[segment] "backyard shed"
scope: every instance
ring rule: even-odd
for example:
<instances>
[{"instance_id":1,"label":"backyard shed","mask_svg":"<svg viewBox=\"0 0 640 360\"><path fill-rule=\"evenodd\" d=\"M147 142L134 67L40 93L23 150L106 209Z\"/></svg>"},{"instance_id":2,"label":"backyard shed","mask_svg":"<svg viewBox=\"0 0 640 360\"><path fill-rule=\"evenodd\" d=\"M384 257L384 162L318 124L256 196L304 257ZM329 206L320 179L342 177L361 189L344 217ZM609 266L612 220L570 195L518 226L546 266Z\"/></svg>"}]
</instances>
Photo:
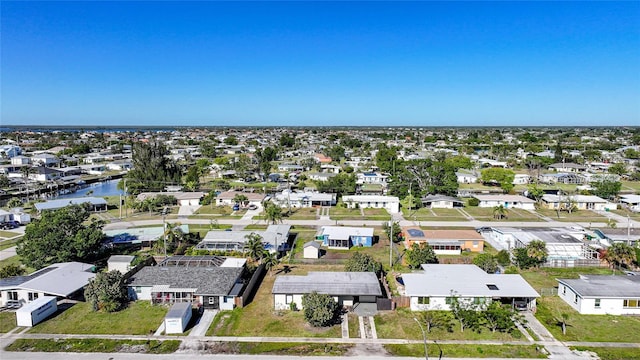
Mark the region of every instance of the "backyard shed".
<instances>
[{"instance_id":1,"label":"backyard shed","mask_svg":"<svg viewBox=\"0 0 640 360\"><path fill-rule=\"evenodd\" d=\"M191 318L192 314L192 302L178 302L171 307L164 320L165 324L165 334L176 334L183 333L187 326Z\"/></svg>"},{"instance_id":2,"label":"backyard shed","mask_svg":"<svg viewBox=\"0 0 640 360\"><path fill-rule=\"evenodd\" d=\"M57 299L53 296L44 296L33 301L27 304L16 311L16 316L17 326L26 326L30 327L42 321L57 311Z\"/></svg>"},{"instance_id":3,"label":"backyard shed","mask_svg":"<svg viewBox=\"0 0 640 360\"><path fill-rule=\"evenodd\" d=\"M320 245L318 242L314 241L310 241L306 243L305 243L303 247L304 248L303 253L304 258L307 259L318 259L320 256Z\"/></svg>"}]
</instances>

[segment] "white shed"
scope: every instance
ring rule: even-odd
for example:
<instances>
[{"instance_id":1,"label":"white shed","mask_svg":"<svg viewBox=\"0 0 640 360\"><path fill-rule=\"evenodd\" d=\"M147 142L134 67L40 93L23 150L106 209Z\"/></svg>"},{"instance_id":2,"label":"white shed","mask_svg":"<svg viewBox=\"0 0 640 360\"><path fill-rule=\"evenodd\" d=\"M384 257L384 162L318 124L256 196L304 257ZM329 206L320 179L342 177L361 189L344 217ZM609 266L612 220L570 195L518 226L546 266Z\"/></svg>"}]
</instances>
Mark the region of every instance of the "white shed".
<instances>
[{"instance_id":1,"label":"white shed","mask_svg":"<svg viewBox=\"0 0 640 360\"><path fill-rule=\"evenodd\" d=\"M321 247L319 243L315 241L310 241L306 243L305 243L303 247L303 255L305 259L318 259L320 256L320 247Z\"/></svg>"},{"instance_id":2,"label":"white shed","mask_svg":"<svg viewBox=\"0 0 640 360\"><path fill-rule=\"evenodd\" d=\"M130 255L113 255L108 259L107 263L108 267L108 271L112 271L117 270L122 274L126 274L132 267L132 263L136 256Z\"/></svg>"},{"instance_id":3,"label":"white shed","mask_svg":"<svg viewBox=\"0 0 640 360\"><path fill-rule=\"evenodd\" d=\"M192 306L191 302L178 302L173 305L167 314L164 321L165 325L165 334L176 334L183 333L187 326L191 318L192 314Z\"/></svg>"},{"instance_id":4,"label":"white shed","mask_svg":"<svg viewBox=\"0 0 640 360\"><path fill-rule=\"evenodd\" d=\"M27 304L16 311L16 316L17 326L25 326L30 327L42 321L57 311L57 300L55 296L44 296Z\"/></svg>"}]
</instances>

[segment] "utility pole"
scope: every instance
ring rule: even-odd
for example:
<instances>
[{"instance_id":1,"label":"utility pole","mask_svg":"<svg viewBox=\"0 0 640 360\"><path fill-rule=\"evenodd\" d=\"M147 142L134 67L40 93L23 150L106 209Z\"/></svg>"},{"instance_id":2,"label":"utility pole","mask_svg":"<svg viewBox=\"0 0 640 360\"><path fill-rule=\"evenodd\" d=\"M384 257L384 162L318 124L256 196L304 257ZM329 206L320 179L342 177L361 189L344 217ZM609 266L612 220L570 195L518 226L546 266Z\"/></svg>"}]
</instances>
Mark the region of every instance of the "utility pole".
<instances>
[{"instance_id":1,"label":"utility pole","mask_svg":"<svg viewBox=\"0 0 640 360\"><path fill-rule=\"evenodd\" d=\"M389 222L389 240L390 244L389 245L390 249L389 256L390 266L390 270L392 269L393 263L392 256L393 238L392 240L393 232L393 223L391 219Z\"/></svg>"}]
</instances>

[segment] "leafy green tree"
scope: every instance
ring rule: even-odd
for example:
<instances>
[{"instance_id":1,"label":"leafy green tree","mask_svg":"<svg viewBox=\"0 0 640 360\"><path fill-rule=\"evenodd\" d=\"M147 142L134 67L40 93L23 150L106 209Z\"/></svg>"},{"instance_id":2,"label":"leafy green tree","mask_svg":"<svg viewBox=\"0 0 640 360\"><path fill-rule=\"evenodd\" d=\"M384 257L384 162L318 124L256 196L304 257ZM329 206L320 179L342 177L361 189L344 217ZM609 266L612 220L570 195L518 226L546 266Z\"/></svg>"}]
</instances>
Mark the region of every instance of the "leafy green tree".
<instances>
[{"instance_id":1,"label":"leafy green tree","mask_svg":"<svg viewBox=\"0 0 640 360\"><path fill-rule=\"evenodd\" d=\"M340 311L338 303L328 294L319 294L316 292L312 292L302 297L302 306L304 310L304 319L314 327L321 327L333 325L338 317Z\"/></svg>"},{"instance_id":2,"label":"leafy green tree","mask_svg":"<svg viewBox=\"0 0 640 360\"><path fill-rule=\"evenodd\" d=\"M625 243L620 242L616 242L611 245L606 251L604 258L612 267L617 266L629 266L634 260L636 256L634 248L629 245Z\"/></svg>"},{"instance_id":3,"label":"leafy green tree","mask_svg":"<svg viewBox=\"0 0 640 360\"><path fill-rule=\"evenodd\" d=\"M236 194L233 199L234 203L244 206L246 205L248 201L248 197L246 195L242 194Z\"/></svg>"},{"instance_id":4,"label":"leafy green tree","mask_svg":"<svg viewBox=\"0 0 640 360\"><path fill-rule=\"evenodd\" d=\"M507 209L502 205L498 205L493 208L493 213L494 219L498 219L500 220L504 218L507 218L508 209Z\"/></svg>"},{"instance_id":5,"label":"leafy green tree","mask_svg":"<svg viewBox=\"0 0 640 360\"><path fill-rule=\"evenodd\" d=\"M90 214L87 207L79 205L70 205L57 210L44 211L39 219L35 219L26 227L24 236L18 241L16 250L24 265L37 269L47 266L53 263L73 261L89 262L95 260L101 252L101 248L104 238L102 230L104 222L96 220L88 221Z\"/></svg>"},{"instance_id":6,"label":"leafy green tree","mask_svg":"<svg viewBox=\"0 0 640 360\"><path fill-rule=\"evenodd\" d=\"M271 224L275 224L281 222L282 222L283 216L282 209L277 205L273 203L269 202L267 202L264 206L265 217L267 221L273 223Z\"/></svg>"},{"instance_id":7,"label":"leafy green tree","mask_svg":"<svg viewBox=\"0 0 640 360\"><path fill-rule=\"evenodd\" d=\"M224 139L224 143L227 145L233 146L238 145L238 141L236 137L232 135L229 136L228 136Z\"/></svg>"},{"instance_id":8,"label":"leafy green tree","mask_svg":"<svg viewBox=\"0 0 640 360\"><path fill-rule=\"evenodd\" d=\"M507 305L504 305L497 301L492 301L485 310L481 312L484 323L492 332L500 331L501 332L511 332L516 326L513 320L515 314L513 309Z\"/></svg>"},{"instance_id":9,"label":"leafy green tree","mask_svg":"<svg viewBox=\"0 0 640 360\"><path fill-rule=\"evenodd\" d=\"M621 176L626 174L627 172L627 168L625 164L623 163L615 163L608 168L608 172L612 174L620 175Z\"/></svg>"},{"instance_id":10,"label":"leafy green tree","mask_svg":"<svg viewBox=\"0 0 640 360\"><path fill-rule=\"evenodd\" d=\"M132 152L132 156L133 168L126 174L126 184L128 193L136 195L145 191L161 191L168 185L177 185L181 183L181 171L177 164L168 157L169 152L162 143L156 142L147 143L138 142L133 145Z\"/></svg>"},{"instance_id":11,"label":"leafy green tree","mask_svg":"<svg viewBox=\"0 0 640 360\"><path fill-rule=\"evenodd\" d=\"M481 174L481 178L482 182L486 184L493 183L499 183L501 188L506 192L509 192L514 188L513 181L515 177L515 173L511 170L502 168L493 167L482 170Z\"/></svg>"},{"instance_id":12,"label":"leafy green tree","mask_svg":"<svg viewBox=\"0 0 640 360\"><path fill-rule=\"evenodd\" d=\"M548 251L544 242L540 240L533 240L527 244L526 247L527 256L534 260L537 266L543 264L546 260L548 255Z\"/></svg>"},{"instance_id":13,"label":"leafy green tree","mask_svg":"<svg viewBox=\"0 0 640 360\"><path fill-rule=\"evenodd\" d=\"M460 325L460 330L462 333L466 329L477 329L480 325L482 319L478 307L470 301L462 301L457 295L452 292L451 296L447 298L451 312Z\"/></svg>"},{"instance_id":14,"label":"leafy green tree","mask_svg":"<svg viewBox=\"0 0 640 360\"><path fill-rule=\"evenodd\" d=\"M317 190L320 192L325 192L336 193L338 198L339 197L346 194L351 194L355 193L356 187L356 178L354 174L350 174L342 172L324 181L317 181L315 182Z\"/></svg>"},{"instance_id":15,"label":"leafy green tree","mask_svg":"<svg viewBox=\"0 0 640 360\"><path fill-rule=\"evenodd\" d=\"M438 310L434 310L432 311L424 311L418 316L420 321L425 325L426 332L429 333L434 329L443 329L447 331L451 331L452 325L454 318L451 312Z\"/></svg>"},{"instance_id":16,"label":"leafy green tree","mask_svg":"<svg viewBox=\"0 0 640 360\"><path fill-rule=\"evenodd\" d=\"M614 181L603 179L604 180L592 182L593 189L593 194L600 197L605 199L609 199L617 196L621 189L622 184L618 181Z\"/></svg>"},{"instance_id":17,"label":"leafy green tree","mask_svg":"<svg viewBox=\"0 0 640 360\"><path fill-rule=\"evenodd\" d=\"M345 271L350 272L373 272L378 276L382 270L382 264L374 259L371 255L359 252L355 252L345 263Z\"/></svg>"},{"instance_id":18,"label":"leafy green tree","mask_svg":"<svg viewBox=\"0 0 640 360\"><path fill-rule=\"evenodd\" d=\"M254 232L245 236L248 241L245 243L245 247L244 249L247 255L254 261L259 261L264 257L265 249L262 236Z\"/></svg>"},{"instance_id":19,"label":"leafy green tree","mask_svg":"<svg viewBox=\"0 0 640 360\"><path fill-rule=\"evenodd\" d=\"M14 276L18 276L26 274L26 270L21 266L17 264L12 264L10 263L0 268L0 278L6 278Z\"/></svg>"},{"instance_id":20,"label":"leafy green tree","mask_svg":"<svg viewBox=\"0 0 640 360\"><path fill-rule=\"evenodd\" d=\"M395 221L391 222L391 226L390 227L389 222L385 221L382 225L383 232L384 232L388 237L391 232L391 237L393 240L393 242L397 242L401 240L401 233L402 231L399 222Z\"/></svg>"},{"instance_id":21,"label":"leafy green tree","mask_svg":"<svg viewBox=\"0 0 640 360\"><path fill-rule=\"evenodd\" d=\"M509 266L511 263L511 258L510 253L506 250L501 250L496 254L495 258L498 264L504 267Z\"/></svg>"},{"instance_id":22,"label":"leafy green tree","mask_svg":"<svg viewBox=\"0 0 640 360\"><path fill-rule=\"evenodd\" d=\"M122 275L119 271L115 270L110 272L98 273L94 279L90 280L84 291L85 299L91 304L93 311L116 312L126 307L128 300L127 288Z\"/></svg>"},{"instance_id":23,"label":"leafy green tree","mask_svg":"<svg viewBox=\"0 0 640 360\"><path fill-rule=\"evenodd\" d=\"M10 181L8 177L4 175L0 175L0 188L4 188L5 189L9 187L10 185Z\"/></svg>"},{"instance_id":24,"label":"leafy green tree","mask_svg":"<svg viewBox=\"0 0 640 360\"><path fill-rule=\"evenodd\" d=\"M273 270L277 267L280 262L278 258L278 254L265 251L263 255L262 262L269 273L271 277L272 275Z\"/></svg>"},{"instance_id":25,"label":"leafy green tree","mask_svg":"<svg viewBox=\"0 0 640 360\"><path fill-rule=\"evenodd\" d=\"M294 146L295 144L295 138L287 133L283 134L282 134L279 140L279 142L280 146L290 148Z\"/></svg>"},{"instance_id":26,"label":"leafy green tree","mask_svg":"<svg viewBox=\"0 0 640 360\"><path fill-rule=\"evenodd\" d=\"M432 247L426 243L416 243L414 242L411 247L411 249L406 251L405 255L405 259L408 266L413 269L419 269L421 264L434 264L438 263L437 257Z\"/></svg>"},{"instance_id":27,"label":"leafy green tree","mask_svg":"<svg viewBox=\"0 0 640 360\"><path fill-rule=\"evenodd\" d=\"M493 255L486 253L482 253L473 259L473 264L481 268L486 272L491 274L495 273L498 268L498 264L496 259Z\"/></svg>"},{"instance_id":28,"label":"leafy green tree","mask_svg":"<svg viewBox=\"0 0 640 360\"><path fill-rule=\"evenodd\" d=\"M8 208L12 208L21 207L23 203L22 202L19 198L15 197L13 197L8 200L6 207Z\"/></svg>"},{"instance_id":29,"label":"leafy green tree","mask_svg":"<svg viewBox=\"0 0 640 360\"><path fill-rule=\"evenodd\" d=\"M539 202L544 194L544 190L540 188L537 184L530 184L527 189L528 195L528 196L533 198L536 202Z\"/></svg>"}]
</instances>

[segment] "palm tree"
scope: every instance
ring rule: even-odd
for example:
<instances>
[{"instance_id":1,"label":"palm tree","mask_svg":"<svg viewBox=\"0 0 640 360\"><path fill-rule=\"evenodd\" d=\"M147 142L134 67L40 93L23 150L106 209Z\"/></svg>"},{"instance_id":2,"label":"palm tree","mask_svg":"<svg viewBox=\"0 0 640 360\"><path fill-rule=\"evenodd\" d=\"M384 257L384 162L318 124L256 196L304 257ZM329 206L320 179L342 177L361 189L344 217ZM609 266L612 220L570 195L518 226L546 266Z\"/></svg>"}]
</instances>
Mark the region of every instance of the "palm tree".
<instances>
[{"instance_id":1,"label":"palm tree","mask_svg":"<svg viewBox=\"0 0 640 360\"><path fill-rule=\"evenodd\" d=\"M536 260L537 264L541 264L546 261L548 255L548 251L544 242L540 240L533 240L526 246L527 252L527 256L531 258Z\"/></svg>"},{"instance_id":2,"label":"palm tree","mask_svg":"<svg viewBox=\"0 0 640 360\"><path fill-rule=\"evenodd\" d=\"M273 275L272 270L276 268L279 263L277 252L273 253L266 251L265 250L264 256L262 259L263 264L264 264L266 269L269 271L271 277Z\"/></svg>"},{"instance_id":3,"label":"palm tree","mask_svg":"<svg viewBox=\"0 0 640 360\"><path fill-rule=\"evenodd\" d=\"M29 200L29 177L33 172L33 168L29 165L21 167L20 171L24 179L25 184L26 188L26 193L27 203Z\"/></svg>"},{"instance_id":4,"label":"palm tree","mask_svg":"<svg viewBox=\"0 0 640 360\"><path fill-rule=\"evenodd\" d=\"M172 247L176 247L181 245L183 239L185 234L183 232L181 228L181 223L173 223L173 224L166 222L165 229L163 235L168 245Z\"/></svg>"},{"instance_id":5,"label":"palm tree","mask_svg":"<svg viewBox=\"0 0 640 360\"><path fill-rule=\"evenodd\" d=\"M619 243L615 243L607 249L604 258L612 267L612 268L616 265L622 265L626 266L630 265L633 261L635 257L635 252L633 248L627 244L618 242Z\"/></svg>"},{"instance_id":6,"label":"palm tree","mask_svg":"<svg viewBox=\"0 0 640 360\"><path fill-rule=\"evenodd\" d=\"M267 203L264 209L265 213L266 220L271 223L275 224L282 221L283 216L281 208L275 204L271 203Z\"/></svg>"},{"instance_id":7,"label":"palm tree","mask_svg":"<svg viewBox=\"0 0 640 360\"><path fill-rule=\"evenodd\" d=\"M256 233L252 232L251 234L244 236L248 240L244 247L245 252L251 259L255 261L259 261L264 255L265 250L262 236Z\"/></svg>"},{"instance_id":8,"label":"palm tree","mask_svg":"<svg viewBox=\"0 0 640 360\"><path fill-rule=\"evenodd\" d=\"M498 205L493 208L493 213L494 219L498 219L507 218L507 214L508 210L502 205Z\"/></svg>"}]
</instances>

